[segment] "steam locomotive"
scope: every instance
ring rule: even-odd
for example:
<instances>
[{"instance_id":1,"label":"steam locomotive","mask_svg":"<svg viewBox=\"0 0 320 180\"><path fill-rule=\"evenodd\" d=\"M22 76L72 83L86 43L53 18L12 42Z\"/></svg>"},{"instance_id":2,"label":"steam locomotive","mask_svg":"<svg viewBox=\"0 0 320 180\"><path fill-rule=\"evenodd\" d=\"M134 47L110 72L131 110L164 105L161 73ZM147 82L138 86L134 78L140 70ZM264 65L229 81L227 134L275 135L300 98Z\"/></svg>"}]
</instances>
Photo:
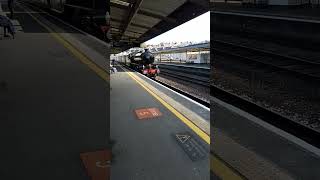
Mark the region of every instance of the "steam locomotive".
<instances>
[{"instance_id":1,"label":"steam locomotive","mask_svg":"<svg viewBox=\"0 0 320 180\"><path fill-rule=\"evenodd\" d=\"M145 50L136 50L132 51L127 54L117 55L116 58L117 61L128 66L133 69L149 77L155 78L158 74L159 76L160 71L157 64L156 66L154 63L154 55L147 49L143 49Z\"/></svg>"}]
</instances>

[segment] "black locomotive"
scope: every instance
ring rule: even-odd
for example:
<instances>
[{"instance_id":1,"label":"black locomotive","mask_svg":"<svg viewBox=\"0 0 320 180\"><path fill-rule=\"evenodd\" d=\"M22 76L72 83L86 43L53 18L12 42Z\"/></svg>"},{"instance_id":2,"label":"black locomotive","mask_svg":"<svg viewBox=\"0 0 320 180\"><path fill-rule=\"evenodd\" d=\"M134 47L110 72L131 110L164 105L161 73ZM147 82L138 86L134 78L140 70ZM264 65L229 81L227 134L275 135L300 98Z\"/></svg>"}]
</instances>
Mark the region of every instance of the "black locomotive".
<instances>
[{"instance_id":1,"label":"black locomotive","mask_svg":"<svg viewBox=\"0 0 320 180\"><path fill-rule=\"evenodd\" d=\"M157 65L153 64L155 59L153 54L147 49L143 50L145 51L134 52L128 55L130 62L129 66L134 69L149 77L156 77L160 72L160 71Z\"/></svg>"}]
</instances>

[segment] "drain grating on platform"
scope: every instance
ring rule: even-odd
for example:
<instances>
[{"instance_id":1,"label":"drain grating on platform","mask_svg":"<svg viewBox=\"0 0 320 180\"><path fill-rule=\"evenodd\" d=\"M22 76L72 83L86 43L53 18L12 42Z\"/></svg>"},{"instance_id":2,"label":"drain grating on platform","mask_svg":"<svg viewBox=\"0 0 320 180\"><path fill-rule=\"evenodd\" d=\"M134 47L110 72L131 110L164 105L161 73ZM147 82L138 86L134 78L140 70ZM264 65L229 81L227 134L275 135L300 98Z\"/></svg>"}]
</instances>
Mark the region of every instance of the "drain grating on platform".
<instances>
[{"instance_id":1,"label":"drain grating on platform","mask_svg":"<svg viewBox=\"0 0 320 180\"><path fill-rule=\"evenodd\" d=\"M143 119L153 118L157 117L162 116L162 114L159 110L158 108L146 108L142 109L139 109L135 110L135 113L140 120Z\"/></svg>"},{"instance_id":2,"label":"drain grating on platform","mask_svg":"<svg viewBox=\"0 0 320 180\"><path fill-rule=\"evenodd\" d=\"M111 151L109 150L104 150L100 151L90 152L80 154L80 157L86 169L87 173L91 178L93 180L109 180L110 178L110 171L111 155Z\"/></svg>"},{"instance_id":3,"label":"drain grating on platform","mask_svg":"<svg viewBox=\"0 0 320 180\"><path fill-rule=\"evenodd\" d=\"M174 137L178 143L186 153L192 161L198 161L206 158L207 156L208 158L208 150L204 147L203 146L201 142L200 142L191 135L191 134L187 132L185 133L179 133L174 135Z\"/></svg>"}]
</instances>

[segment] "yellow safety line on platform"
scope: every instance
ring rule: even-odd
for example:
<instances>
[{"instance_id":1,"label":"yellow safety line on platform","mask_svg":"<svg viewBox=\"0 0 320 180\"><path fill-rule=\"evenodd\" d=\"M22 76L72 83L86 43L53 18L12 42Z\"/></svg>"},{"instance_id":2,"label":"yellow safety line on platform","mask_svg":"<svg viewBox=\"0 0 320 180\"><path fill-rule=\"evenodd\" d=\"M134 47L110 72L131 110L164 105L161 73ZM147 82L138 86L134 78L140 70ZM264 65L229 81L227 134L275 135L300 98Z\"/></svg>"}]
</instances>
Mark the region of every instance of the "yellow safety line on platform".
<instances>
[{"instance_id":1,"label":"yellow safety line on platform","mask_svg":"<svg viewBox=\"0 0 320 180\"><path fill-rule=\"evenodd\" d=\"M226 164L214 155L211 155L210 160L210 168L213 173L217 176L224 180L245 180L246 178L242 176L234 170L226 165Z\"/></svg>"},{"instance_id":2,"label":"yellow safety line on platform","mask_svg":"<svg viewBox=\"0 0 320 180\"><path fill-rule=\"evenodd\" d=\"M86 65L92 70L100 77L104 80L108 82L109 82L109 75L106 71L101 68L92 60L74 46L59 34L54 32L53 30L36 18L35 16L30 13L26 11L35 21L49 31L52 36L57 40L74 55L81 62Z\"/></svg>"},{"instance_id":3,"label":"yellow safety line on platform","mask_svg":"<svg viewBox=\"0 0 320 180\"><path fill-rule=\"evenodd\" d=\"M166 102L160 97L153 92L145 85L137 79L137 74L136 76L133 72L129 72L120 66L128 75L142 87L162 104L175 115L190 128L200 137L207 143L210 144L210 136L203 131L198 127L195 125L188 119L179 112L176 109ZM222 161L213 155L210 155L210 168L213 173L222 179L230 180L228 179L237 180L243 180L246 178L244 178L233 170L233 169L229 167Z\"/></svg>"},{"instance_id":4,"label":"yellow safety line on platform","mask_svg":"<svg viewBox=\"0 0 320 180\"><path fill-rule=\"evenodd\" d=\"M200 137L207 143L210 144L210 136L207 134L193 123L193 122L188 119L173 107L156 94L148 87L139 81L134 73L125 71L127 74L141 86L154 97L170 111L176 116L184 123L190 128Z\"/></svg>"}]
</instances>

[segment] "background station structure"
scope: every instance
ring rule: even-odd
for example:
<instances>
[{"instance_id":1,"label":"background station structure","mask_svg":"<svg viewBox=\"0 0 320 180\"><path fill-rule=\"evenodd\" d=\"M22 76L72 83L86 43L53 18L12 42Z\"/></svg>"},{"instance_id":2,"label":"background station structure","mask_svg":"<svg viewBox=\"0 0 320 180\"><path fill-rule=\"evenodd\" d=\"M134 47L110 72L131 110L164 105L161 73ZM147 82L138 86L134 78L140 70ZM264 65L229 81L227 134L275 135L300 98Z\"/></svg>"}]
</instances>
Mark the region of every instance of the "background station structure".
<instances>
[{"instance_id":1,"label":"background station structure","mask_svg":"<svg viewBox=\"0 0 320 180\"><path fill-rule=\"evenodd\" d=\"M204 13L209 11L209 2L205 0L165 0L161 1L145 0L137 0L133 1L125 0L122 1L118 0L110 0L111 28L111 32L113 40L113 49L112 54L118 53L133 47L138 47L144 42L186 22Z\"/></svg>"}]
</instances>

